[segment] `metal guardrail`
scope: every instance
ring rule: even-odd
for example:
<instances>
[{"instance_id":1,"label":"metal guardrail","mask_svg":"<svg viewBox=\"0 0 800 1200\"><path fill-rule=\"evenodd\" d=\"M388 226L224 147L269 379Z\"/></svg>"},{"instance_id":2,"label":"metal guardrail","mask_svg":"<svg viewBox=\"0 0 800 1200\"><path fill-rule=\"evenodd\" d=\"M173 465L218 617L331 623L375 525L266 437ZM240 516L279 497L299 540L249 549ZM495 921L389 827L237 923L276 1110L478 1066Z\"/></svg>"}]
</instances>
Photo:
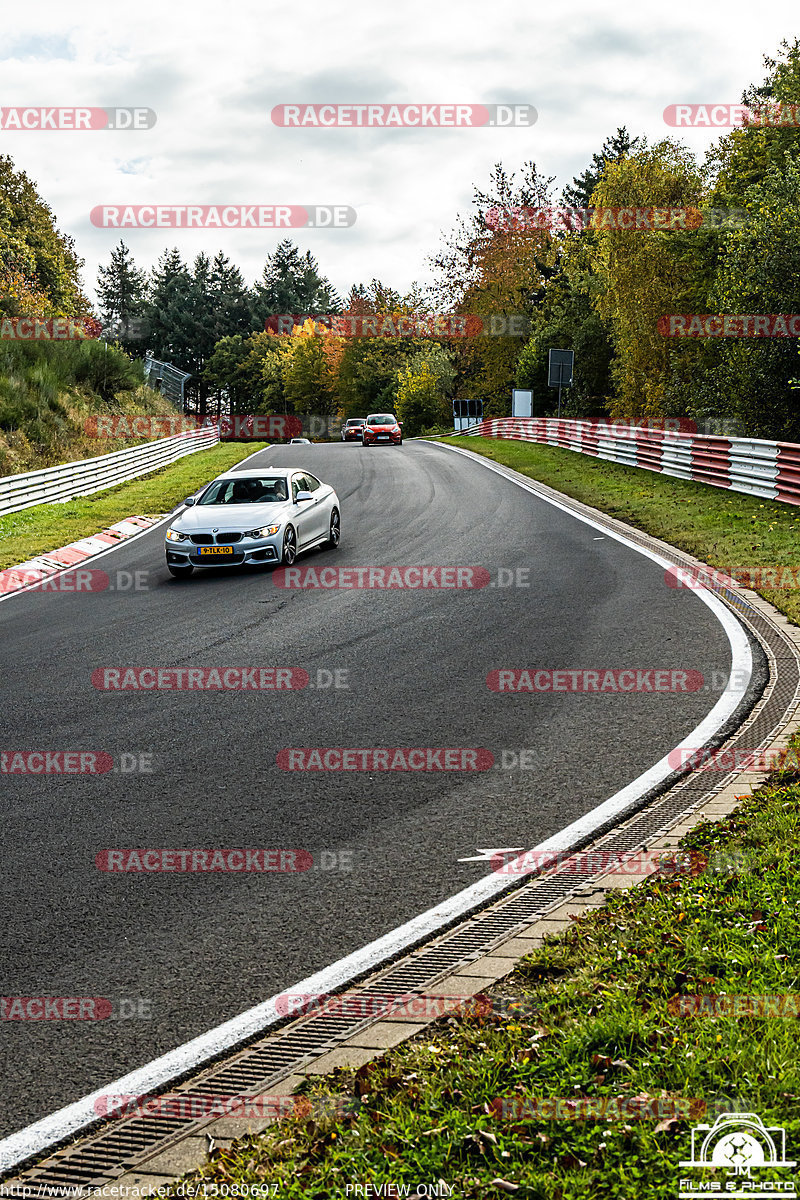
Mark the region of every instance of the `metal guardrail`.
<instances>
[{"instance_id":1,"label":"metal guardrail","mask_svg":"<svg viewBox=\"0 0 800 1200\"><path fill-rule=\"evenodd\" d=\"M622 464L765 498L800 505L800 444L749 438L717 436L629 426L596 420L578 420L509 417L484 420L465 431L465 435L529 441L557 446Z\"/></svg>"},{"instance_id":2,"label":"metal guardrail","mask_svg":"<svg viewBox=\"0 0 800 1200\"><path fill-rule=\"evenodd\" d=\"M75 462L17 475L0 477L0 516L45 503L62 502L73 498L92 494L153 471L184 456L212 446L219 442L219 428L215 425L164 438L143 445Z\"/></svg>"}]
</instances>

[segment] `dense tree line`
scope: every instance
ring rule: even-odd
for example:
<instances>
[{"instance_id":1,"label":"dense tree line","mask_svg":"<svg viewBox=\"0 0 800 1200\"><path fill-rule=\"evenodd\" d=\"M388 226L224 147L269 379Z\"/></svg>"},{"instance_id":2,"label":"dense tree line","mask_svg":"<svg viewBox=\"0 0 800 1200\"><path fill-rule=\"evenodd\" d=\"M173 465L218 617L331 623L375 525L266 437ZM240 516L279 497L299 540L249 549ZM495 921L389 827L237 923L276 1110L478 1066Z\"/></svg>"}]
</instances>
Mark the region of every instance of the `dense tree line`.
<instances>
[{"instance_id":1,"label":"dense tree line","mask_svg":"<svg viewBox=\"0 0 800 1200\"><path fill-rule=\"evenodd\" d=\"M98 276L99 316L133 357L149 352L192 373L194 393L202 412L209 398L234 412L291 412L346 416L392 407L408 422L408 433L448 422L452 398L481 397L489 414L508 413L512 386L532 388L536 413L552 413L555 399L545 380L549 348L575 349L575 377L566 400L566 416L607 414L618 419L731 417L746 434L800 440L797 338L666 338L658 319L670 313L799 313L800 294L800 41L783 43L776 59L765 59L766 78L743 92L743 105L772 112L770 121L745 124L721 137L701 162L675 137L653 143L619 128L556 200L552 180L527 161L515 174L498 162L431 260L431 286L402 295L381 280L356 284L342 300L311 255L285 239L274 249L253 287L224 253L200 254L188 265L178 249L166 249L149 275L138 269L129 248L121 241ZM0 314L89 316L90 306L79 285L81 261L32 183L6 158L0 158ZM307 322L284 332L264 329L268 316L287 313L407 315L444 313L484 318L484 333L464 337L345 337ZM723 209L745 214L738 224L628 230L598 219L598 212L651 207L692 212ZM593 221L515 221L514 214L560 207L596 211Z\"/></svg>"}]
</instances>

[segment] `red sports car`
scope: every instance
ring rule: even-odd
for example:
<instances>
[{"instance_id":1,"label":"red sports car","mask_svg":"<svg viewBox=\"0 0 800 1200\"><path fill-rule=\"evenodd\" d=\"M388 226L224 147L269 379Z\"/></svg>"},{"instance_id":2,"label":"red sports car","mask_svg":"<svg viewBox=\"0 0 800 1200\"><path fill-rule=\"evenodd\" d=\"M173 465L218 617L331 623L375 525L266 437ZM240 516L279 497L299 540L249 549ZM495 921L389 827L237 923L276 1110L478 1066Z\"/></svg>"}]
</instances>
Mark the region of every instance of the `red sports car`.
<instances>
[{"instance_id":1,"label":"red sports car","mask_svg":"<svg viewBox=\"0 0 800 1200\"><path fill-rule=\"evenodd\" d=\"M362 432L362 446L365 447L385 443L396 445L402 445L402 427L393 414L372 414L367 417Z\"/></svg>"},{"instance_id":2,"label":"red sports car","mask_svg":"<svg viewBox=\"0 0 800 1200\"><path fill-rule=\"evenodd\" d=\"M341 440L346 442L352 440L361 440L364 418L351 418L346 421L341 428Z\"/></svg>"}]
</instances>

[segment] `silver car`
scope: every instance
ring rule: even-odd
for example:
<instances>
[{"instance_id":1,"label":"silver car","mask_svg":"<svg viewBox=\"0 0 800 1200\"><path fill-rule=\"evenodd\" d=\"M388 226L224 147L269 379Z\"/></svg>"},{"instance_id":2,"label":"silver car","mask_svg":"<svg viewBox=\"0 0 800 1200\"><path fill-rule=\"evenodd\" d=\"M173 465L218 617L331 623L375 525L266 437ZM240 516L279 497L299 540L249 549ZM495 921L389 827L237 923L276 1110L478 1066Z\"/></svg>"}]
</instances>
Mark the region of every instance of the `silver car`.
<instances>
[{"instance_id":1,"label":"silver car","mask_svg":"<svg viewBox=\"0 0 800 1200\"><path fill-rule=\"evenodd\" d=\"M334 489L306 471L268 467L259 470L231 471L219 476L197 496L190 496L167 530L165 537L166 562L170 574L179 579L191 575L194 568L267 563L291 565L299 553L317 546L338 547L340 538L340 511L338 498Z\"/></svg>"}]
</instances>

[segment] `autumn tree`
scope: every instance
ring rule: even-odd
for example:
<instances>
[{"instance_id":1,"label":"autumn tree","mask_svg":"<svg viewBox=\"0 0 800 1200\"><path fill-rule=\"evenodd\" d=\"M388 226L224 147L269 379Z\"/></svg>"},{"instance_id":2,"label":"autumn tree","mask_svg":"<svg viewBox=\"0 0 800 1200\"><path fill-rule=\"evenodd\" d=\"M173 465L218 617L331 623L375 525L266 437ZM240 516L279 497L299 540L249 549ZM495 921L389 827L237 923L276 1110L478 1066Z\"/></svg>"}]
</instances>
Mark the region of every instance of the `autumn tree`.
<instances>
[{"instance_id":1,"label":"autumn tree","mask_svg":"<svg viewBox=\"0 0 800 1200\"><path fill-rule=\"evenodd\" d=\"M16 171L11 157L0 155L0 313L12 316L24 315L63 316L81 319L91 317L91 306L80 285L80 276L83 260L76 255L73 238L59 232L52 209L39 195L34 184L23 171Z\"/></svg>"},{"instance_id":2,"label":"autumn tree","mask_svg":"<svg viewBox=\"0 0 800 1200\"><path fill-rule=\"evenodd\" d=\"M415 352L397 372L395 412L399 420L403 421L405 437L416 435L427 429L443 424L452 425L452 409L449 401L455 377L455 370L447 350L438 343L433 343Z\"/></svg>"},{"instance_id":3,"label":"autumn tree","mask_svg":"<svg viewBox=\"0 0 800 1200\"><path fill-rule=\"evenodd\" d=\"M461 313L482 318L488 335L466 338L456 344L457 394L485 399L486 414L503 414L510 411L510 396L524 339L511 333L513 317L525 327L543 296L546 281L555 269L557 247L550 228L537 226L530 213L550 207L552 178L541 176L533 162L524 163L519 180L496 163L487 190L474 187L471 213L458 218L455 230L445 239L442 249L431 261L437 275L430 294L441 311ZM498 335L487 331L506 330Z\"/></svg>"},{"instance_id":4,"label":"autumn tree","mask_svg":"<svg viewBox=\"0 0 800 1200\"><path fill-rule=\"evenodd\" d=\"M285 397L292 410L297 413L331 416L338 411L338 377L342 354L343 338L315 329L313 320L308 320L301 326L296 326L289 337L283 374Z\"/></svg>"},{"instance_id":5,"label":"autumn tree","mask_svg":"<svg viewBox=\"0 0 800 1200\"><path fill-rule=\"evenodd\" d=\"M608 165L591 199L601 210L599 226L591 231L590 257L593 274L598 284L593 303L600 317L607 321L612 331L615 353L611 368L616 393L612 406L612 417L630 419L660 418L667 414L668 382L676 372L687 380L691 378L699 353L697 342L679 347L660 333L658 319L667 314L701 311L706 284L702 280L703 236L696 229L662 228L624 229L617 225L613 209L630 208L646 210L694 208L696 212L703 199L703 179L691 152L669 138Z\"/></svg>"}]
</instances>

